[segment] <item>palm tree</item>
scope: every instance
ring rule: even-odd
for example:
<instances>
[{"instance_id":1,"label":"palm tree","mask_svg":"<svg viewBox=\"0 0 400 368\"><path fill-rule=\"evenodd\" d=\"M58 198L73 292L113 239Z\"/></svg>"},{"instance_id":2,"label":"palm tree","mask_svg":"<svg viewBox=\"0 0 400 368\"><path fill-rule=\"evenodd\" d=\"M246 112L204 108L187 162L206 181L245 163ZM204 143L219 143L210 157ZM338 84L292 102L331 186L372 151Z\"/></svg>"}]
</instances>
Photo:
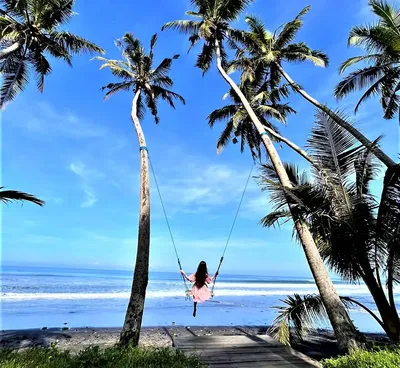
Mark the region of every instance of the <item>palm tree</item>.
<instances>
[{"instance_id":1,"label":"palm tree","mask_svg":"<svg viewBox=\"0 0 400 368\"><path fill-rule=\"evenodd\" d=\"M8 203L14 201L25 201L29 202L42 206L46 203L45 202L30 194L18 191L12 190L4 190L4 187L0 186L0 202L4 203Z\"/></svg>"},{"instance_id":2,"label":"palm tree","mask_svg":"<svg viewBox=\"0 0 400 368\"><path fill-rule=\"evenodd\" d=\"M281 97L288 97L288 90L286 86L282 86L272 89L268 86L268 81L264 80L262 76L258 76L253 82L247 79L243 80L240 87L251 106L254 111L273 141L279 142L283 142L298 153L308 161L314 163L306 152L289 140L279 134L278 130L269 119L275 119L284 124L288 115L295 112L289 105L280 103ZM232 101L232 103L214 111L208 116L209 126L213 128L217 121L226 121L225 129L223 130L217 143L217 153L222 152L223 148L228 145L231 140L234 144L238 144L238 137L241 141L241 152L243 152L247 143L253 158L261 160L260 137L249 116L235 92L231 89L224 97L224 99L229 96Z\"/></svg>"},{"instance_id":3,"label":"palm tree","mask_svg":"<svg viewBox=\"0 0 400 368\"><path fill-rule=\"evenodd\" d=\"M227 55L225 49L225 41L232 46L238 33L231 28L229 24L236 19L252 0L192 0L192 4L196 7L196 11L187 12L187 14L196 18L196 20L180 20L170 22L164 25L162 29L174 29L189 36L189 40L192 47L202 39L203 43L202 50L197 59L196 66L206 72L210 69L213 60L215 59L218 71L233 90L240 100L260 136L264 146L278 174L281 184L286 188L292 188L291 183L278 154L262 123L258 118L242 91L226 71L227 61ZM310 267L329 314L330 319L338 339L340 349L345 352L351 350L357 346L357 334L325 268L317 247L307 226L301 219L296 217L294 222Z\"/></svg>"},{"instance_id":4,"label":"palm tree","mask_svg":"<svg viewBox=\"0 0 400 368\"><path fill-rule=\"evenodd\" d=\"M357 90L367 89L360 99L355 108L355 112L357 112L361 104L372 96L381 95L380 101L383 108L385 119L392 119L399 111L400 99L397 93L400 89L400 9L382 0L368 0L373 13L379 18L378 22L372 25L354 27L350 32L348 41L348 45L361 47L365 49L366 55L353 57L344 62L339 69L341 74L350 66L359 64L362 62L368 65L351 73L338 84L335 89L335 96L340 99Z\"/></svg>"},{"instance_id":5,"label":"palm tree","mask_svg":"<svg viewBox=\"0 0 400 368\"><path fill-rule=\"evenodd\" d=\"M316 124L308 141L312 156L321 166L313 172L312 181L304 174L299 174L294 165L287 165L286 169L293 183L290 195L283 191L272 167L265 166L260 182L271 192L276 208L261 221L266 226L271 226L281 220L291 218L287 204L287 197L308 224L318 244L321 254L331 269L347 281L357 283L362 280L367 286L376 304L380 317L355 300L347 298L347 302L355 303L367 310L381 326L393 342L400 343L400 322L394 299L394 284L400 281L400 172L399 167L388 168L385 176L383 193L379 203L370 191L371 181L377 178L379 167L374 161L371 150L356 146L356 140L348 132L338 125L326 113L318 113ZM306 326L326 311L319 304L319 296L309 296L305 298L290 299L285 303L289 306L284 309L277 321L279 334L287 337L288 316L292 319L293 326Z\"/></svg>"},{"instance_id":6,"label":"palm tree","mask_svg":"<svg viewBox=\"0 0 400 368\"><path fill-rule=\"evenodd\" d=\"M375 145L351 124L326 106L322 104L312 97L296 83L292 79L282 66L283 62L296 62L309 61L318 66L323 67L327 66L329 61L327 56L323 52L316 50L312 50L308 45L303 42L297 43L292 43L303 24L303 17L310 9L310 7L306 7L299 13L295 19L285 24L273 33L269 32L261 21L255 17L251 16L246 17L246 21L251 31L235 32L234 34L237 52L237 59L231 63L229 71L233 71L239 69L245 70L247 74L251 74L251 68L260 65L269 70L272 85L277 85L282 77L289 83L293 90L299 93L302 97L322 111L326 112L338 124L347 130L355 137L366 147L370 147L378 158L388 167L395 165L394 161L382 151L379 147Z\"/></svg>"},{"instance_id":7,"label":"palm tree","mask_svg":"<svg viewBox=\"0 0 400 368\"><path fill-rule=\"evenodd\" d=\"M47 55L63 60L72 66L72 55L88 52L94 52L103 53L103 49L90 41L66 31L60 30L60 27L67 23L73 17L73 6L76 0L49 0L45 1L31 0L1 0L0 5L0 73L3 77L0 93L0 108L4 108L6 103L14 99L18 93L22 91L29 81L29 68L35 74L39 91L43 91L45 78L52 70Z\"/></svg>"},{"instance_id":8,"label":"palm tree","mask_svg":"<svg viewBox=\"0 0 400 368\"><path fill-rule=\"evenodd\" d=\"M129 33L116 42L117 47L122 50L123 60L111 60L101 57L95 57L103 63L100 69L108 67L113 75L122 81L110 84L102 88L107 91L105 99L120 91L132 91L134 95L132 103L131 116L138 139L140 150L140 200L139 221L137 253L131 294L120 339L122 345L138 345L143 314L146 291L148 279L150 241L150 192L148 162L148 153L144 133L140 121L144 118L146 107L152 114L157 125L159 121L157 104L159 99L167 101L174 109L174 99L186 103L182 96L168 89L173 86L173 80L168 76L174 59L178 59L179 55L175 55L171 58L165 58L157 67L153 68L154 50L157 39L156 34L151 37L150 50L147 55L139 40Z\"/></svg>"}]
</instances>

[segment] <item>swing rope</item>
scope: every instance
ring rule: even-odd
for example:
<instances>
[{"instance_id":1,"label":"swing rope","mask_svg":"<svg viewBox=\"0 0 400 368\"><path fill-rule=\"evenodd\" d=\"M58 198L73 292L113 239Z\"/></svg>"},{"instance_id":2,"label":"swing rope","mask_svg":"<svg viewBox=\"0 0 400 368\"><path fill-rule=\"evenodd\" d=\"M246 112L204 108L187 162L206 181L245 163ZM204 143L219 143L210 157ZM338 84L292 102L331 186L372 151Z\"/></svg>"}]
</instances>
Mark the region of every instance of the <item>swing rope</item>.
<instances>
[{"instance_id":1,"label":"swing rope","mask_svg":"<svg viewBox=\"0 0 400 368\"><path fill-rule=\"evenodd\" d=\"M170 236L174 249L177 260L180 270L182 270L181 262L179 257L174 239L170 225L166 211L159 186L158 183L155 173L155 172L149 153L148 153L148 157L150 165L158 193L162 207L165 218L169 232ZM187 282L184 276L182 275L181 275L185 286L185 290L186 298L190 297L189 296L190 289L188 287ZM148 152L148 151L146 147L140 147L141 150L144 149Z\"/></svg>"},{"instance_id":2,"label":"swing rope","mask_svg":"<svg viewBox=\"0 0 400 368\"><path fill-rule=\"evenodd\" d=\"M246 184L244 189L237 209L231 228L224 248L223 253L221 258L216 272L213 281L211 292L212 298L214 295L214 290L217 277L218 277L219 271L223 262L226 251L229 244L234 227L236 223L237 218L240 211L243 200L253 171L255 164L255 162L252 166L247 179Z\"/></svg>"},{"instance_id":3,"label":"swing rope","mask_svg":"<svg viewBox=\"0 0 400 368\"><path fill-rule=\"evenodd\" d=\"M227 248L229 244L238 215L240 211L243 200L254 168L255 164L253 164L250 171L236 212L225 246L215 276L213 280L213 284L211 290L211 295L214 296L214 291L216 280L224 258ZM159 196L163 211L172 243L173 245L179 268L182 270L181 264L177 249L172 232L162 197L153 165L147 147L143 146L140 146L140 150L147 150L149 162L156 186L157 191ZM185 289L186 299L190 298L191 291L189 288L185 277L182 275L183 283L184 281Z\"/></svg>"}]
</instances>

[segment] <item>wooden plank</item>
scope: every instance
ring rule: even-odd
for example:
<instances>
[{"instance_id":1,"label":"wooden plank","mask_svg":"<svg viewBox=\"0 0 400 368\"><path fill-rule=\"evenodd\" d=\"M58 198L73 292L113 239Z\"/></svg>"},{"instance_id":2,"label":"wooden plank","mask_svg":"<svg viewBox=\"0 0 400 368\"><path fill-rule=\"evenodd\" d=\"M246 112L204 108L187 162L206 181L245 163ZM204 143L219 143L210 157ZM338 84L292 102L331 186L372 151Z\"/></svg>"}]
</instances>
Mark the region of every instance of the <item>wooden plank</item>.
<instances>
[{"instance_id":1,"label":"wooden plank","mask_svg":"<svg viewBox=\"0 0 400 368\"><path fill-rule=\"evenodd\" d=\"M263 362L255 361L253 362L247 362L237 363L233 367L231 363L223 363L219 364L217 363L211 364L210 363L209 368L254 368L252 367L259 368L306 368L310 366L306 364L298 364L294 365L290 363Z\"/></svg>"},{"instance_id":2,"label":"wooden plank","mask_svg":"<svg viewBox=\"0 0 400 368\"><path fill-rule=\"evenodd\" d=\"M268 352L276 354L287 354L287 350L284 348L279 349L275 348L270 349L268 346L262 346L254 345L256 346L248 345L250 346L228 347L215 347L217 346L210 347L182 348L178 349L184 352L189 351L200 352L204 352L216 354L222 352L230 353L235 354L240 354L249 352L256 353Z\"/></svg>"},{"instance_id":3,"label":"wooden plank","mask_svg":"<svg viewBox=\"0 0 400 368\"><path fill-rule=\"evenodd\" d=\"M186 338L178 338L174 339L174 346L186 354L194 354L200 357L200 360L212 367L258 367L277 367L281 368L310 367L320 367L319 363L305 355L289 347L283 345L267 335L238 335L236 336L193 336Z\"/></svg>"},{"instance_id":4,"label":"wooden plank","mask_svg":"<svg viewBox=\"0 0 400 368\"><path fill-rule=\"evenodd\" d=\"M207 357L200 355L199 358L202 361L209 364L214 363L230 363L232 364L237 363L258 361L272 363L276 364L281 363L288 363L296 365L299 364L304 364L311 368L309 364L295 357L291 359L284 359L283 357L267 355L257 354L251 354L249 355L237 355L227 356L225 355L221 356L217 356Z\"/></svg>"},{"instance_id":5,"label":"wooden plank","mask_svg":"<svg viewBox=\"0 0 400 368\"><path fill-rule=\"evenodd\" d=\"M192 336L185 338L173 338L178 343L192 342L219 341L236 341L240 342L253 341L258 341L267 343L273 345L282 345L281 343L267 335L233 335L217 336Z\"/></svg>"},{"instance_id":6,"label":"wooden plank","mask_svg":"<svg viewBox=\"0 0 400 368\"><path fill-rule=\"evenodd\" d=\"M250 345L259 346L267 346L272 348L276 347L277 348L281 348L284 346L282 345L271 345L266 342L260 341L254 341L250 340L244 341L226 340L222 341L215 340L211 341L201 341L179 342L175 342L175 347L186 347L207 346L211 346L209 347L216 346L252 346Z\"/></svg>"}]
</instances>

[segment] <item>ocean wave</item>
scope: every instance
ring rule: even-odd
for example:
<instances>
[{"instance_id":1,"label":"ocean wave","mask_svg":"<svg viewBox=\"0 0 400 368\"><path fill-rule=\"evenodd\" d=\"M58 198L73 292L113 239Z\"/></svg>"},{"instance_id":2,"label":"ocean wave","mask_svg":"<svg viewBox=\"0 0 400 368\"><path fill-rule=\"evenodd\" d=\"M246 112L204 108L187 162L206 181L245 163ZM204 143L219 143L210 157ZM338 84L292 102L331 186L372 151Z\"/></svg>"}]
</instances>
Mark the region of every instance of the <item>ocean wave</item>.
<instances>
[{"instance_id":1,"label":"ocean wave","mask_svg":"<svg viewBox=\"0 0 400 368\"><path fill-rule=\"evenodd\" d=\"M2 294L1 298L3 302L9 301L10 302L32 300L75 300L98 299L128 299L130 295L130 292L114 292L112 293L6 293ZM215 295L222 297L253 296L284 296L293 294L294 290L287 289L271 290L262 290L220 289L215 289ZM173 298L184 297L185 293L180 290L164 290L160 291L148 291L146 294L146 298L154 299L157 298ZM303 295L315 293L316 289L300 289L294 291L298 294ZM360 295L364 295L368 292L362 288L351 290L352 295L356 294Z\"/></svg>"}]
</instances>

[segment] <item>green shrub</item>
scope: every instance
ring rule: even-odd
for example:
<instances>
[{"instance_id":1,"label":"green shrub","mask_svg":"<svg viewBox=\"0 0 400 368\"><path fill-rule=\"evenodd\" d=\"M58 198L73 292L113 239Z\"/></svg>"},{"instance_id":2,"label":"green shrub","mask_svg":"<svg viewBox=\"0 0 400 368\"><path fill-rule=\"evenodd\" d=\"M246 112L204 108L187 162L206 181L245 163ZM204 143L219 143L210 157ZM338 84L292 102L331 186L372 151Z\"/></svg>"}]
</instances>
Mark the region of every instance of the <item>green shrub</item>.
<instances>
[{"instance_id":1,"label":"green shrub","mask_svg":"<svg viewBox=\"0 0 400 368\"><path fill-rule=\"evenodd\" d=\"M323 361L323 367L326 368L400 368L400 349L398 348L396 349L382 349L374 351L361 351L345 356L338 358L334 358Z\"/></svg>"},{"instance_id":2,"label":"green shrub","mask_svg":"<svg viewBox=\"0 0 400 368\"><path fill-rule=\"evenodd\" d=\"M117 347L107 348L103 350L98 347L90 347L81 351L77 354L72 354L67 351L62 351L54 347L52 348L38 348L28 349L20 352L5 350L0 350L0 367L3 368L129 368L145 368L143 367L156 368L197 368L204 367L196 357L186 357L183 353L170 349L121 348Z\"/></svg>"}]
</instances>

